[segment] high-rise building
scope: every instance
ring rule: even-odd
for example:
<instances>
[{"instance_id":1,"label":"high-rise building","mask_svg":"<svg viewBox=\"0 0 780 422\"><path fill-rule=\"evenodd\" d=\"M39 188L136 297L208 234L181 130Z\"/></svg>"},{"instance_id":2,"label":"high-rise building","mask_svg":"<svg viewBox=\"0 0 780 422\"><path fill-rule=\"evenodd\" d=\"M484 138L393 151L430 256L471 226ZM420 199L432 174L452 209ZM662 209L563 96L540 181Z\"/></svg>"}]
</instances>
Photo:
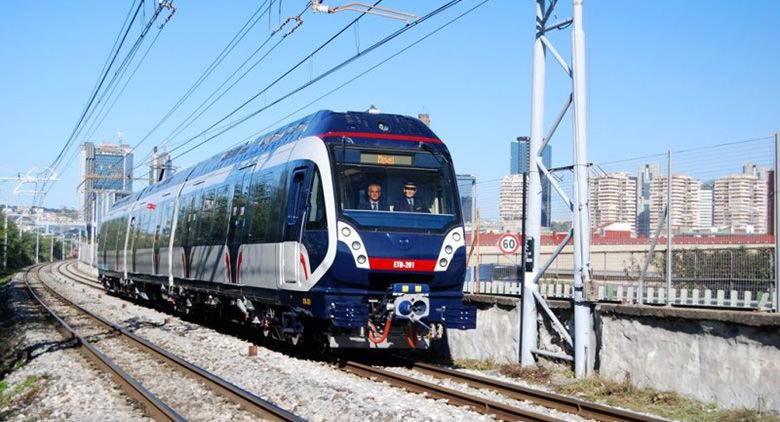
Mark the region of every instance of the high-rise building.
<instances>
[{"instance_id":1,"label":"high-rise building","mask_svg":"<svg viewBox=\"0 0 780 422\"><path fill-rule=\"evenodd\" d=\"M526 137L519 137L510 143L510 174L520 174L528 172L530 159L529 154L530 138ZM551 185L547 179L541 176L542 194L542 208L541 225L544 227L549 227L551 223ZM545 167L551 168L551 147L548 143L542 151L542 161Z\"/></svg>"},{"instance_id":2,"label":"high-rise building","mask_svg":"<svg viewBox=\"0 0 780 422\"><path fill-rule=\"evenodd\" d=\"M716 227L727 230L733 233L767 233L767 214L768 186L766 181L753 174L747 167L742 170L748 174L737 174L720 177L715 181L713 199L714 205L713 220Z\"/></svg>"},{"instance_id":3,"label":"high-rise building","mask_svg":"<svg viewBox=\"0 0 780 422\"><path fill-rule=\"evenodd\" d=\"M589 183L589 194L591 226L594 230L612 223L625 223L629 225L632 232L636 232L637 202L635 196L637 188L637 178L621 171L621 173L610 173L591 177Z\"/></svg>"},{"instance_id":4,"label":"high-rise building","mask_svg":"<svg viewBox=\"0 0 780 422\"><path fill-rule=\"evenodd\" d=\"M460 197L462 212L465 225L470 226L473 222L474 214L473 216L475 202L474 202L476 178L474 175L468 174L460 174L456 176L457 180Z\"/></svg>"},{"instance_id":5,"label":"high-rise building","mask_svg":"<svg viewBox=\"0 0 780 422\"><path fill-rule=\"evenodd\" d=\"M131 146L123 144L102 144L98 146L91 142L87 142L81 145L81 182L79 188L80 194L80 212L85 222L92 222L96 201L99 201L99 205L104 207L109 205L119 198L129 195L133 189L133 156ZM104 199L102 202L97 199Z\"/></svg>"},{"instance_id":6,"label":"high-rise building","mask_svg":"<svg viewBox=\"0 0 780 422\"><path fill-rule=\"evenodd\" d=\"M707 229L713 227L713 186L707 186L703 185L699 191L699 212L698 229Z\"/></svg>"},{"instance_id":7,"label":"high-rise building","mask_svg":"<svg viewBox=\"0 0 780 422\"><path fill-rule=\"evenodd\" d=\"M637 180L636 203L637 212L636 231L638 236L649 236L651 232L650 225L650 189L653 179L660 176L660 165L657 163L648 163L639 168L636 180Z\"/></svg>"},{"instance_id":8,"label":"high-rise building","mask_svg":"<svg viewBox=\"0 0 780 422\"><path fill-rule=\"evenodd\" d=\"M685 232L694 230L699 224L699 194L701 183L688 175L678 174L672 176L671 189L672 204L671 209L671 224L673 232ZM656 177L650 182L649 203L649 224L653 231L664 217L664 209L667 201L668 177Z\"/></svg>"},{"instance_id":9,"label":"high-rise building","mask_svg":"<svg viewBox=\"0 0 780 422\"><path fill-rule=\"evenodd\" d=\"M503 223L505 230L518 232L521 230L523 213L523 203L522 199L523 189L523 174L511 174L506 176L502 180L499 195L499 213Z\"/></svg>"}]
</instances>

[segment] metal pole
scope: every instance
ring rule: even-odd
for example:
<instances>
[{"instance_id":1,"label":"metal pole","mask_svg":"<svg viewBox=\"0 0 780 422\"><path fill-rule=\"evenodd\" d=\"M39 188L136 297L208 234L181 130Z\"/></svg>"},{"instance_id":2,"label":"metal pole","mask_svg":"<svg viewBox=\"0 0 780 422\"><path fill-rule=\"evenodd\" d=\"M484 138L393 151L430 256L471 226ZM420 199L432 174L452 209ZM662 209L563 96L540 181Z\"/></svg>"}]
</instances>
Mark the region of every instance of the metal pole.
<instances>
[{"instance_id":1,"label":"metal pole","mask_svg":"<svg viewBox=\"0 0 780 422\"><path fill-rule=\"evenodd\" d=\"M92 223L89 235L90 235L91 244L90 253L90 264L93 268L95 265L95 243L96 219L97 209L98 211L97 201L98 197L97 193L93 193L94 197L93 198L93 202Z\"/></svg>"},{"instance_id":2,"label":"metal pole","mask_svg":"<svg viewBox=\"0 0 780 422\"><path fill-rule=\"evenodd\" d=\"M540 173L536 160L544 140L544 99L546 64L546 53L542 38L544 31L545 4L547 0L536 0L536 28L533 52L531 134L528 146L528 163L529 181L527 203L529 211L526 215L526 232L529 240L533 246L533 255L532 259L534 263L539 262L540 247L542 196ZM537 310L533 291L538 289L538 285L534 283L536 272L535 266L531 271L525 272L522 297L521 342L520 361L522 366L535 366L533 351L538 348Z\"/></svg>"},{"instance_id":3,"label":"metal pole","mask_svg":"<svg viewBox=\"0 0 780 422\"><path fill-rule=\"evenodd\" d=\"M780 311L780 237L778 233L780 229L780 175L778 172L778 164L780 164L780 132L776 132L774 136L774 147L775 151L774 164L774 205L773 209L774 215L774 222L773 233L775 241L774 260L775 294L773 306L773 310L776 312Z\"/></svg>"},{"instance_id":4,"label":"metal pole","mask_svg":"<svg viewBox=\"0 0 780 422\"><path fill-rule=\"evenodd\" d=\"M672 154L671 150L668 150L667 155L667 207L668 211L666 215L667 243L666 257L667 305L671 305L670 300L670 296L672 285L672 233L672 214L673 210L672 197L672 185L673 181L672 170Z\"/></svg>"},{"instance_id":5,"label":"metal pole","mask_svg":"<svg viewBox=\"0 0 780 422\"><path fill-rule=\"evenodd\" d=\"M53 232L50 236L50 249L49 262L53 262L54 260L54 254L53 256L54 248L54 237Z\"/></svg>"},{"instance_id":6,"label":"metal pole","mask_svg":"<svg viewBox=\"0 0 780 422\"><path fill-rule=\"evenodd\" d=\"M61 260L65 261L65 236L63 233L61 236Z\"/></svg>"},{"instance_id":7,"label":"metal pole","mask_svg":"<svg viewBox=\"0 0 780 422\"><path fill-rule=\"evenodd\" d=\"M472 209L471 213L472 219L471 223L472 229L472 237L471 235L472 243L476 239L477 221L476 222L477 214L477 192L476 177L472 181ZM472 282L476 282L472 286L476 283L477 279L476 270L476 264L472 268Z\"/></svg>"},{"instance_id":8,"label":"metal pole","mask_svg":"<svg viewBox=\"0 0 780 422\"><path fill-rule=\"evenodd\" d=\"M40 243L39 236L40 238L40 234L38 228L39 227L35 227L36 233L36 244L35 259L35 263L38 264L39 262Z\"/></svg>"},{"instance_id":9,"label":"metal pole","mask_svg":"<svg viewBox=\"0 0 780 422\"><path fill-rule=\"evenodd\" d=\"M589 215L588 192L587 135L587 112L585 46L583 26L583 0L574 0L572 40L572 72L574 108L573 122L574 142L574 171L575 175L574 204L574 276L573 303L574 307L574 341L575 375L579 378L591 374L595 360L592 333L591 308L585 294L585 287L589 284L591 271L590 262L590 248L591 232Z\"/></svg>"},{"instance_id":10,"label":"metal pole","mask_svg":"<svg viewBox=\"0 0 780 422\"><path fill-rule=\"evenodd\" d=\"M8 245L8 206L6 202L4 213L4 234L3 257L3 268L4 272L7 271Z\"/></svg>"}]
</instances>

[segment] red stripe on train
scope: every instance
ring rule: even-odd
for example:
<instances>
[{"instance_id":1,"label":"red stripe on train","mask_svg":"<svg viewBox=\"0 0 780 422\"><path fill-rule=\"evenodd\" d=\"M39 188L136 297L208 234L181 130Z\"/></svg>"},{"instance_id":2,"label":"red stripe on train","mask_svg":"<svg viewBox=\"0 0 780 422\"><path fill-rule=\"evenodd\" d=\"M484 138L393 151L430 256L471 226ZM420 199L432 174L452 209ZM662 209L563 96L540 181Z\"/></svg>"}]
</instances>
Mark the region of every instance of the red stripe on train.
<instances>
[{"instance_id":1,"label":"red stripe on train","mask_svg":"<svg viewBox=\"0 0 780 422\"><path fill-rule=\"evenodd\" d=\"M369 262L371 270L384 270L410 272L421 272L419 271L430 272L435 270L436 260L412 259L382 258L369 258Z\"/></svg>"}]
</instances>

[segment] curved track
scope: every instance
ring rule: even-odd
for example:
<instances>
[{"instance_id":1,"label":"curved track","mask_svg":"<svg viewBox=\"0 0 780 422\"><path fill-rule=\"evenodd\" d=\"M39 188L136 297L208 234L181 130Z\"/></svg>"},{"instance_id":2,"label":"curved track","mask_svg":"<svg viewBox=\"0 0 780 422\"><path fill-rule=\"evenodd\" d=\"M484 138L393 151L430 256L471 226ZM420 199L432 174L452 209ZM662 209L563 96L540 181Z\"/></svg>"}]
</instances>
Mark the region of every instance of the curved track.
<instances>
[{"instance_id":1,"label":"curved track","mask_svg":"<svg viewBox=\"0 0 780 422\"><path fill-rule=\"evenodd\" d=\"M441 379L447 379L473 388L491 390L508 398L530 402L537 405L586 418L601 421L631 421L654 422L662 419L554 393L513 384L490 378L467 373L440 366L401 358L405 367ZM552 421L557 419L543 414L501 403L402 375L369 364L346 360L335 359L340 369L362 377L386 382L391 385L416 393L424 393L435 398L448 400L452 404L468 407L480 413L494 415L497 419L508 420ZM63 263L58 266L61 275L80 283L98 289L105 290L102 285L97 284L94 280L75 269L73 264Z\"/></svg>"},{"instance_id":2,"label":"curved track","mask_svg":"<svg viewBox=\"0 0 780 422\"><path fill-rule=\"evenodd\" d=\"M179 382L196 382L206 387L216 395L238 405L242 411L247 412L255 417L278 421L301 421L299 417L169 352L88 311L67 299L49 287L39 275L43 265L27 270L25 280L30 293L59 324L76 343L100 368L108 371L118 382L128 395L136 399L154 419L173 421L187 420L182 414L167 404L116 364L115 362L82 335L59 314L76 310L78 314L74 319L83 317L108 330L111 336L124 340L139 352L137 359L151 359L182 375ZM53 270L61 271L64 264L55 264ZM62 274L66 277L73 278L78 275ZM182 387L181 391L186 393L188 389ZM58 312L54 307L62 308Z\"/></svg>"}]
</instances>

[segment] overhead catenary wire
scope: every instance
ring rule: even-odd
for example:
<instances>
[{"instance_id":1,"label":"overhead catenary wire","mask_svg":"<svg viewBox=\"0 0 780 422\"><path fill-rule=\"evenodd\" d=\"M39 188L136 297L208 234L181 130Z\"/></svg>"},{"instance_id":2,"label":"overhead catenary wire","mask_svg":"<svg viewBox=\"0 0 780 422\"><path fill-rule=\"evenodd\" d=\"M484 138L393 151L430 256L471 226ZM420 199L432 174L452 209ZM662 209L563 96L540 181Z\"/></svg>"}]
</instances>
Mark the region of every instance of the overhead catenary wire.
<instances>
[{"instance_id":1,"label":"overhead catenary wire","mask_svg":"<svg viewBox=\"0 0 780 422\"><path fill-rule=\"evenodd\" d=\"M187 90L156 124L151 128L133 148L136 149L148 139L159 127L167 121L170 116L178 110L181 106L202 84L246 36L262 17L269 12L271 6L268 0L265 0L255 11L228 43L212 61Z\"/></svg>"},{"instance_id":2,"label":"overhead catenary wire","mask_svg":"<svg viewBox=\"0 0 780 422\"><path fill-rule=\"evenodd\" d=\"M173 139L185 130L242 80L271 54L291 33L284 34L277 42L225 89L222 89L254 56L264 48L274 35L278 34L285 27L281 24L277 29L272 32L268 37L243 63L227 78L194 110L168 135L164 138L163 145L167 145ZM308 5L295 17L298 19L309 9ZM219 93L216 98L213 97ZM202 108L205 104L206 108Z\"/></svg>"},{"instance_id":3,"label":"overhead catenary wire","mask_svg":"<svg viewBox=\"0 0 780 422\"><path fill-rule=\"evenodd\" d=\"M211 140L246 121L262 112L330 75L349 64L373 51L412 28L446 10L462 0L452 0L423 16L419 19L395 31L389 35L373 44L361 52L359 52L322 73L313 79L292 90L263 107L240 118L225 129L210 137L203 140L187 151L188 152L203 145ZM207 130L229 118L238 111L267 90L272 85L269 85L212 125ZM173 150L171 152L195 140L201 134L197 134ZM290 72L299 66L308 59L308 55L304 60L295 65L292 69L288 70L285 74ZM349 27L345 27L341 32L345 31Z\"/></svg>"},{"instance_id":4,"label":"overhead catenary wire","mask_svg":"<svg viewBox=\"0 0 780 422\"><path fill-rule=\"evenodd\" d=\"M102 89L119 55L131 29L138 16L139 12L143 6L145 0L141 1L124 29L120 42L115 42L110 61L104 67L102 74L70 136L50 167L54 171L59 170L65 156L86 126L97 109L99 103L106 98L107 93L113 92L112 88L121 78L137 52L151 26L164 8L170 5L169 1L160 2L157 6L154 15L149 19L133 45L125 56L120 65L114 69L113 75L105 89ZM51 188L51 183L44 182L39 191L33 200L33 204L41 204ZM66 163L69 167L71 159Z\"/></svg>"},{"instance_id":5,"label":"overhead catenary wire","mask_svg":"<svg viewBox=\"0 0 780 422\"><path fill-rule=\"evenodd\" d=\"M145 0L141 0L124 32L118 45L114 50L108 65L105 66L96 86L92 91L88 100L70 135L62 148L50 166L53 170L57 166L75 138L77 132L92 105L108 75L111 67L112 67L132 27L133 23L137 17Z\"/></svg>"},{"instance_id":6,"label":"overhead catenary wire","mask_svg":"<svg viewBox=\"0 0 780 422\"><path fill-rule=\"evenodd\" d=\"M208 131L231 117L278 83L336 39L366 15L367 11L362 13L303 58L279 76L269 84L246 100L240 105L202 131L171 150L172 152L190 143ZM269 105L247 117L241 118L216 135L207 139L210 140L250 118L271 105ZM329 74L353 61L360 55L356 55L338 65L330 70ZM311 85L325 76L321 75L303 86L298 88L296 92L306 87ZM412 27L414 25L409 25L396 32L396 35L389 39L391 39ZM384 0L378 0L371 7L375 7ZM452 0L449 4L456 3L461 0ZM278 98L272 105L282 100ZM377 48L380 44L376 44L372 47ZM387 38L383 44L389 40ZM286 97L293 94L288 94Z\"/></svg>"},{"instance_id":7,"label":"overhead catenary wire","mask_svg":"<svg viewBox=\"0 0 780 422\"><path fill-rule=\"evenodd\" d=\"M450 20L417 40L358 74L309 102L268 125L262 129L229 146L231 148L246 142L258 136L314 104L329 96L373 71L398 56L405 52L469 14L486 3L491 0L484 0L476 5ZM185 154L183 153L173 158L175 159L179 158ZM502 179L494 179L493 181L499 181ZM483 183L491 181L484 181Z\"/></svg>"}]
</instances>

